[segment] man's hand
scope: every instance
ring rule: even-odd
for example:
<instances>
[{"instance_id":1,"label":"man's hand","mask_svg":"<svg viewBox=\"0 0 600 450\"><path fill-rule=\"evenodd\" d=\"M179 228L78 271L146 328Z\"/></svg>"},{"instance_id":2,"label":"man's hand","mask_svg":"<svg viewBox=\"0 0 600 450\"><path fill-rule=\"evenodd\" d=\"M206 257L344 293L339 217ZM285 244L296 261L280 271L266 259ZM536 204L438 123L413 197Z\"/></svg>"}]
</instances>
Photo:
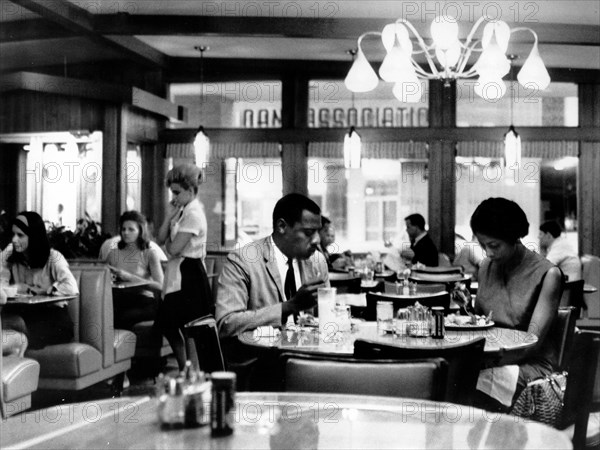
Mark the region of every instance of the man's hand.
<instances>
[{"instance_id":1,"label":"man's hand","mask_svg":"<svg viewBox=\"0 0 600 450\"><path fill-rule=\"evenodd\" d=\"M314 307L317 303L318 287L324 287L325 285L323 280L316 280L302 285L295 295L288 301L282 304L282 320L284 321L291 314L306 310Z\"/></svg>"}]
</instances>

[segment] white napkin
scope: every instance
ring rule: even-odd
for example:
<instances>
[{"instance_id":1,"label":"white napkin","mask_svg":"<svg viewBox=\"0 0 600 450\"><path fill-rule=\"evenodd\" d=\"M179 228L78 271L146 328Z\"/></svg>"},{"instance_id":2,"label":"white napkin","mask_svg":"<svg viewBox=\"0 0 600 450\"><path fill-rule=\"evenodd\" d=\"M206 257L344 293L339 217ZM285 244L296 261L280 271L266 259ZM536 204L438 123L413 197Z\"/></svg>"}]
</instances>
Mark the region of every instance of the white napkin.
<instances>
[{"instance_id":1,"label":"white napkin","mask_svg":"<svg viewBox=\"0 0 600 450\"><path fill-rule=\"evenodd\" d=\"M476 388L478 390L497 400L505 406L511 406L513 397L515 393L519 374L519 365L508 365L486 369L480 371Z\"/></svg>"}]
</instances>

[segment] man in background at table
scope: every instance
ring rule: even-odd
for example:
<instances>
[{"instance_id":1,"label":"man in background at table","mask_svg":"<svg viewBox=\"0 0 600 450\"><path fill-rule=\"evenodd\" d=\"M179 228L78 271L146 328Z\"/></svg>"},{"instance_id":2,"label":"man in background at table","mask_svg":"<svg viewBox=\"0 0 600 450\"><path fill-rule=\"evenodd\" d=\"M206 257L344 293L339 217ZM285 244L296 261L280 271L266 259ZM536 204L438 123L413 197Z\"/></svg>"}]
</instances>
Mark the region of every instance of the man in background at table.
<instances>
[{"instance_id":1,"label":"man in background at table","mask_svg":"<svg viewBox=\"0 0 600 450\"><path fill-rule=\"evenodd\" d=\"M269 236L249 244L229 254L218 279L218 287L216 303L216 318L221 338L237 337L242 332L264 326L280 327L285 324L295 315L302 311L310 310L317 304L317 288L329 285L327 264L322 253L317 251L320 240L321 218L319 206L307 197L296 193L286 195L276 203L273 213L273 233Z\"/></svg>"},{"instance_id":2,"label":"man in background at table","mask_svg":"<svg viewBox=\"0 0 600 450\"><path fill-rule=\"evenodd\" d=\"M560 268L564 276L566 276L568 281L573 281L581 279L581 262L576 252L564 236L560 236L562 231L560 225L554 221L546 221L539 228L539 237L542 256Z\"/></svg>"},{"instance_id":3,"label":"man in background at table","mask_svg":"<svg viewBox=\"0 0 600 450\"><path fill-rule=\"evenodd\" d=\"M438 251L435 245L425 229L425 220L423 216L419 214L411 214L405 218L406 230L411 243L411 250L402 250L401 257L406 259L410 258L412 251L412 264L420 263L426 266L434 267L438 267Z\"/></svg>"}]
</instances>

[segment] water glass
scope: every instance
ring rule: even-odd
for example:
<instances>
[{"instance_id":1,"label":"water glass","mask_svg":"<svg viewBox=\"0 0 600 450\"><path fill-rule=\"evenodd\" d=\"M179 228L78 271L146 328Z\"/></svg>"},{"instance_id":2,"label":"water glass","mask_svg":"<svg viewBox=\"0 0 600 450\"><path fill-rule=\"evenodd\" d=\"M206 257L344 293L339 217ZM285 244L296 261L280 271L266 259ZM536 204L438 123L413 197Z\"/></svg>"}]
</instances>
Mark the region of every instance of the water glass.
<instances>
[{"instance_id":1,"label":"water glass","mask_svg":"<svg viewBox=\"0 0 600 450\"><path fill-rule=\"evenodd\" d=\"M325 343L330 342L337 331L339 331L336 321L335 309L336 307L336 288L327 287L318 288L318 305L319 327L319 332L320 340Z\"/></svg>"},{"instance_id":2,"label":"water glass","mask_svg":"<svg viewBox=\"0 0 600 450\"><path fill-rule=\"evenodd\" d=\"M350 306L346 305L340 305L338 304L335 309L336 322L338 326L339 332L349 334L351 331L351 317Z\"/></svg>"},{"instance_id":3,"label":"water glass","mask_svg":"<svg viewBox=\"0 0 600 450\"><path fill-rule=\"evenodd\" d=\"M400 308L397 313L397 317L394 326L395 334L399 336L403 336L407 335L407 326L410 319L410 315L409 310L405 308Z\"/></svg>"},{"instance_id":4,"label":"water glass","mask_svg":"<svg viewBox=\"0 0 600 450\"><path fill-rule=\"evenodd\" d=\"M372 268L366 267L365 267L363 272L364 276L363 277L364 281L369 282L373 282L374 278L374 271Z\"/></svg>"},{"instance_id":5,"label":"water glass","mask_svg":"<svg viewBox=\"0 0 600 450\"><path fill-rule=\"evenodd\" d=\"M417 283L415 282L410 282L408 283L409 291L410 295L416 295L417 291Z\"/></svg>"},{"instance_id":6,"label":"water glass","mask_svg":"<svg viewBox=\"0 0 600 450\"><path fill-rule=\"evenodd\" d=\"M393 322L393 303L388 301L378 301L376 307L376 314L378 331L379 333L392 332L394 331Z\"/></svg>"}]
</instances>

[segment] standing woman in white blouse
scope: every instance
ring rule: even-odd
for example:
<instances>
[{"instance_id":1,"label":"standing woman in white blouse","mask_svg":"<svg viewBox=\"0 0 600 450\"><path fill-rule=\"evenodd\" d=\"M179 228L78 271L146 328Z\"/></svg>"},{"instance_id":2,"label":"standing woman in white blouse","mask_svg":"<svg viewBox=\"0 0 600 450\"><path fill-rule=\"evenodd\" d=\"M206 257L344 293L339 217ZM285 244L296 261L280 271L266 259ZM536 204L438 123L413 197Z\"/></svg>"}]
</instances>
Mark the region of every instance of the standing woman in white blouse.
<instances>
[{"instance_id":1,"label":"standing woman in white blouse","mask_svg":"<svg viewBox=\"0 0 600 450\"><path fill-rule=\"evenodd\" d=\"M185 368L186 354L183 335L183 325L202 316L213 313L214 307L204 261L206 255L207 223L203 208L197 197L199 186L202 180L201 170L193 164L184 164L174 167L167 175L166 185L172 192L172 200L167 207L166 215L158 234L158 242L164 245L169 258L166 269L163 290L163 300L160 305L155 323L169 342L174 352L180 369Z\"/></svg>"}]
</instances>

